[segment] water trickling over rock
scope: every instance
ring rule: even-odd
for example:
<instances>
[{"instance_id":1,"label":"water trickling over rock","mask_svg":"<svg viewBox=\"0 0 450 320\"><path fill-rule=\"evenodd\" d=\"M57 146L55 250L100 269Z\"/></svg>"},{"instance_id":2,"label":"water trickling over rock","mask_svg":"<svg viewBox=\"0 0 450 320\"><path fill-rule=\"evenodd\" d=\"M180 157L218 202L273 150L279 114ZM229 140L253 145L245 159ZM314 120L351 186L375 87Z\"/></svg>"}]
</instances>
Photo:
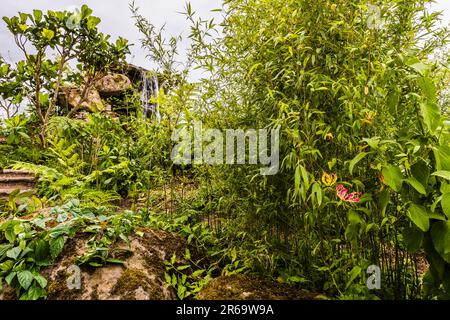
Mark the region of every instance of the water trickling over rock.
<instances>
[{"instance_id":1,"label":"water trickling over rock","mask_svg":"<svg viewBox=\"0 0 450 320\"><path fill-rule=\"evenodd\" d=\"M154 98L158 98L159 86L158 77L155 75L149 76L147 71L142 70L141 74L142 80L141 86L140 91L141 89L141 94L142 110L145 117L149 118L154 114L156 118L160 122L161 116L158 107L158 105L151 101L153 97Z\"/></svg>"}]
</instances>

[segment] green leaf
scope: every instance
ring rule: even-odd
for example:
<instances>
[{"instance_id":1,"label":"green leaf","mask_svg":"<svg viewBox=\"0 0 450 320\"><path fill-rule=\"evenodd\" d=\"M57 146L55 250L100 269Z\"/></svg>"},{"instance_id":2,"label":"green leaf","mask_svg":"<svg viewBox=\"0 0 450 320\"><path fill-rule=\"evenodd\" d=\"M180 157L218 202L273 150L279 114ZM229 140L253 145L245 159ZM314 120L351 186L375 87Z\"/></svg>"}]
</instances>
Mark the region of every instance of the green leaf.
<instances>
[{"instance_id":1,"label":"green leaf","mask_svg":"<svg viewBox=\"0 0 450 320\"><path fill-rule=\"evenodd\" d=\"M26 270L24 271L19 271L17 275L19 283L25 290L28 290L34 278L32 273L30 271Z\"/></svg>"},{"instance_id":2,"label":"green leaf","mask_svg":"<svg viewBox=\"0 0 450 320\"><path fill-rule=\"evenodd\" d=\"M403 181L403 176L400 169L396 166L395 166L390 165L383 168L382 173L384 179L384 183L388 185L390 187L395 191L399 192L401 190Z\"/></svg>"},{"instance_id":3,"label":"green leaf","mask_svg":"<svg viewBox=\"0 0 450 320\"><path fill-rule=\"evenodd\" d=\"M443 178L447 180L450 180L450 171L449 171L439 170L441 171L437 171L431 174L434 176L437 176Z\"/></svg>"},{"instance_id":4,"label":"green leaf","mask_svg":"<svg viewBox=\"0 0 450 320\"><path fill-rule=\"evenodd\" d=\"M19 256L22 251L23 250L19 247L15 247L6 252L7 257L8 257L15 260Z\"/></svg>"},{"instance_id":5,"label":"green leaf","mask_svg":"<svg viewBox=\"0 0 450 320\"><path fill-rule=\"evenodd\" d=\"M59 237L55 239L51 239L49 244L50 248L50 252L52 259L55 259L62 251L64 247L65 242L65 238L62 236Z\"/></svg>"},{"instance_id":6,"label":"green leaf","mask_svg":"<svg viewBox=\"0 0 450 320\"><path fill-rule=\"evenodd\" d=\"M441 201L441 205L444 213L447 217L448 218L450 218L450 193L445 193L442 197Z\"/></svg>"},{"instance_id":7,"label":"green leaf","mask_svg":"<svg viewBox=\"0 0 450 320\"><path fill-rule=\"evenodd\" d=\"M92 9L90 9L87 5L83 5L81 9L82 19L86 18L92 14Z\"/></svg>"},{"instance_id":8,"label":"green leaf","mask_svg":"<svg viewBox=\"0 0 450 320\"><path fill-rule=\"evenodd\" d=\"M322 202L322 190L319 184L318 183L314 183L312 189L312 194L316 196L315 197L317 201L319 208Z\"/></svg>"},{"instance_id":9,"label":"green leaf","mask_svg":"<svg viewBox=\"0 0 450 320\"><path fill-rule=\"evenodd\" d=\"M45 288L46 287L48 282L47 281L44 277L39 274L35 274L37 275L34 275L34 278L41 287L41 288Z\"/></svg>"},{"instance_id":10,"label":"green leaf","mask_svg":"<svg viewBox=\"0 0 450 320\"><path fill-rule=\"evenodd\" d=\"M43 37L44 37L49 40L52 40L54 36L54 31L47 29L44 28L42 32Z\"/></svg>"},{"instance_id":11,"label":"green leaf","mask_svg":"<svg viewBox=\"0 0 450 320\"><path fill-rule=\"evenodd\" d=\"M379 207L381 210L381 216L384 217L388 204L389 204L390 194L388 189L384 189L380 194L379 199Z\"/></svg>"},{"instance_id":12,"label":"green leaf","mask_svg":"<svg viewBox=\"0 0 450 320\"><path fill-rule=\"evenodd\" d=\"M4 256L8 250L9 250L14 247L13 246L12 244L4 244L0 245L0 261L2 257L3 256Z\"/></svg>"},{"instance_id":13,"label":"green leaf","mask_svg":"<svg viewBox=\"0 0 450 320\"><path fill-rule=\"evenodd\" d=\"M408 183L410 185L418 192L421 194L426 195L426 191L424 187L418 180L413 177L410 177L404 180L404 181Z\"/></svg>"},{"instance_id":14,"label":"green leaf","mask_svg":"<svg viewBox=\"0 0 450 320\"><path fill-rule=\"evenodd\" d=\"M170 275L166 272L165 271L165 275L164 273L166 283L170 286L172 284L172 280Z\"/></svg>"},{"instance_id":15,"label":"green leaf","mask_svg":"<svg viewBox=\"0 0 450 320\"><path fill-rule=\"evenodd\" d=\"M403 239L405 243L406 247L409 252L415 252L419 250L422 244L423 239L424 235L421 231L414 227L408 227L403 230Z\"/></svg>"},{"instance_id":16,"label":"green leaf","mask_svg":"<svg viewBox=\"0 0 450 320\"><path fill-rule=\"evenodd\" d=\"M428 180L430 175L430 170L428 166L425 162L421 161L420 161L411 166L411 170L412 176L418 180L425 188L428 184Z\"/></svg>"},{"instance_id":17,"label":"green leaf","mask_svg":"<svg viewBox=\"0 0 450 320\"><path fill-rule=\"evenodd\" d=\"M40 10L33 10L33 14L35 22L38 23L41 21L43 14L44 13Z\"/></svg>"},{"instance_id":18,"label":"green leaf","mask_svg":"<svg viewBox=\"0 0 450 320\"><path fill-rule=\"evenodd\" d=\"M441 145L443 146L434 147L433 152L436 162L436 169L440 171L441 170L445 170L450 171L450 147L446 145Z\"/></svg>"},{"instance_id":19,"label":"green leaf","mask_svg":"<svg viewBox=\"0 0 450 320\"><path fill-rule=\"evenodd\" d=\"M124 264L124 261L123 260L110 258L111 259L108 259L105 261L111 263L116 264Z\"/></svg>"},{"instance_id":20,"label":"green leaf","mask_svg":"<svg viewBox=\"0 0 450 320\"><path fill-rule=\"evenodd\" d=\"M425 207L419 205L413 204L408 208L408 215L412 222L424 232L428 231L430 225L429 222L429 216L427 211Z\"/></svg>"},{"instance_id":21,"label":"green leaf","mask_svg":"<svg viewBox=\"0 0 450 320\"><path fill-rule=\"evenodd\" d=\"M427 77L423 77L418 79L418 83L426 97L427 97L428 102L435 103L437 102L437 93L436 86L432 78Z\"/></svg>"},{"instance_id":22,"label":"green leaf","mask_svg":"<svg viewBox=\"0 0 450 320\"><path fill-rule=\"evenodd\" d=\"M349 166L349 170L350 174L353 174L353 170L355 165L359 162L370 153L366 152L361 152L353 158L350 162Z\"/></svg>"},{"instance_id":23,"label":"green leaf","mask_svg":"<svg viewBox=\"0 0 450 320\"><path fill-rule=\"evenodd\" d=\"M189 265L184 265L177 267L178 272L179 271L182 271L187 269L191 266Z\"/></svg>"},{"instance_id":24,"label":"green leaf","mask_svg":"<svg viewBox=\"0 0 450 320\"><path fill-rule=\"evenodd\" d=\"M8 274L9 275L5 277L5 280L8 285L12 285L11 284L14 278L17 274L17 272L12 272Z\"/></svg>"},{"instance_id":25,"label":"green leaf","mask_svg":"<svg viewBox=\"0 0 450 320\"><path fill-rule=\"evenodd\" d=\"M101 20L100 18L91 16L91 17L88 18L88 20L87 24L88 30L92 30L96 28L95 27L101 22Z\"/></svg>"},{"instance_id":26,"label":"green leaf","mask_svg":"<svg viewBox=\"0 0 450 320\"><path fill-rule=\"evenodd\" d=\"M420 62L410 65L411 69L412 68L417 72L422 75L424 75L426 71L430 69L430 66L421 62Z\"/></svg>"},{"instance_id":27,"label":"green leaf","mask_svg":"<svg viewBox=\"0 0 450 320\"><path fill-rule=\"evenodd\" d=\"M441 117L440 108L438 104L434 103L421 103L420 106L421 115L426 126L431 133L434 133L439 125L441 124Z\"/></svg>"},{"instance_id":28,"label":"green leaf","mask_svg":"<svg viewBox=\"0 0 450 320\"><path fill-rule=\"evenodd\" d=\"M356 266L350 271L349 275L349 279L346 284L345 289L349 289L348 288L353 282L360 274L362 270L361 267L357 266Z\"/></svg>"},{"instance_id":29,"label":"green leaf","mask_svg":"<svg viewBox=\"0 0 450 320\"><path fill-rule=\"evenodd\" d=\"M204 273L206 271L203 269L199 270L198 270L194 272L193 272L191 276L195 278L198 277Z\"/></svg>"},{"instance_id":30,"label":"green leaf","mask_svg":"<svg viewBox=\"0 0 450 320\"><path fill-rule=\"evenodd\" d=\"M433 223L431 230L431 236L434 247L441 257L448 263L450 263L450 221L440 221Z\"/></svg>"}]
</instances>

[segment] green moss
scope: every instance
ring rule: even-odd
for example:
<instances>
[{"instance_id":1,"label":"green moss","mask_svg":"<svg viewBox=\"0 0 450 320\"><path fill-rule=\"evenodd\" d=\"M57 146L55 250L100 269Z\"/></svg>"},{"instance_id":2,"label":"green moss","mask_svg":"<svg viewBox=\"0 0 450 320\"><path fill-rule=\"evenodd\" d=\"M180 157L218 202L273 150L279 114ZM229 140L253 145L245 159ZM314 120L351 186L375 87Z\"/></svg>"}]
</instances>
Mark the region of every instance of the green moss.
<instances>
[{"instance_id":1,"label":"green moss","mask_svg":"<svg viewBox=\"0 0 450 320\"><path fill-rule=\"evenodd\" d=\"M114 286L111 292L113 294L120 295L122 299L127 300L135 300L136 298L135 294L137 289L141 288L148 293L150 298L154 300L160 300L164 298L158 286L153 286L149 284L149 280L146 274L140 270L132 269L126 269L122 274Z\"/></svg>"},{"instance_id":2,"label":"green moss","mask_svg":"<svg viewBox=\"0 0 450 320\"><path fill-rule=\"evenodd\" d=\"M76 300L79 296L81 289L70 289L67 285L67 280L69 276L63 271L59 271L57 274L56 279L49 282L47 289L48 299L51 300Z\"/></svg>"},{"instance_id":3,"label":"green moss","mask_svg":"<svg viewBox=\"0 0 450 320\"><path fill-rule=\"evenodd\" d=\"M242 275L237 275L233 276L227 276L219 277L213 280L204 287L198 295L197 298L201 300L308 300L313 299L316 295L308 292L297 287L266 280L262 278Z\"/></svg>"}]
</instances>

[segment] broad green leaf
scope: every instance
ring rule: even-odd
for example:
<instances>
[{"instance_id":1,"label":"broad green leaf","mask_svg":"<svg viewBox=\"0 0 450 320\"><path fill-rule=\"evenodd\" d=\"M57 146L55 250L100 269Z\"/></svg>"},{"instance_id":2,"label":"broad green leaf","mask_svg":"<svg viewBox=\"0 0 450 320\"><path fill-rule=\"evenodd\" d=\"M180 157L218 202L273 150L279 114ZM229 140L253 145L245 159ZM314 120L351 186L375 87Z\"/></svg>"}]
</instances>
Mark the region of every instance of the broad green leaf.
<instances>
[{"instance_id":1,"label":"broad green leaf","mask_svg":"<svg viewBox=\"0 0 450 320\"><path fill-rule=\"evenodd\" d=\"M423 120L428 129L431 133L434 133L439 125L441 124L441 115L439 105L435 103L421 103L420 105L420 109Z\"/></svg>"},{"instance_id":2,"label":"broad green leaf","mask_svg":"<svg viewBox=\"0 0 450 320\"><path fill-rule=\"evenodd\" d=\"M432 78L427 77L423 77L418 79L418 83L426 97L427 97L428 102L435 103L437 102L437 93L436 86Z\"/></svg>"},{"instance_id":3,"label":"broad green leaf","mask_svg":"<svg viewBox=\"0 0 450 320\"><path fill-rule=\"evenodd\" d=\"M51 239L49 244L50 248L50 252L52 259L55 259L62 251L64 247L65 242L65 238L62 236L59 237L55 239Z\"/></svg>"},{"instance_id":4,"label":"broad green leaf","mask_svg":"<svg viewBox=\"0 0 450 320\"><path fill-rule=\"evenodd\" d=\"M47 281L44 277L39 274L36 274L35 273L34 278L41 287L41 288L45 288L46 287L48 282Z\"/></svg>"},{"instance_id":5,"label":"broad green leaf","mask_svg":"<svg viewBox=\"0 0 450 320\"><path fill-rule=\"evenodd\" d=\"M25 271L21 271L17 273L17 277L20 285L26 290L29 288L34 278L33 274L30 271L26 270Z\"/></svg>"},{"instance_id":6,"label":"broad green leaf","mask_svg":"<svg viewBox=\"0 0 450 320\"><path fill-rule=\"evenodd\" d=\"M404 180L404 181L408 183L410 185L418 192L421 194L426 195L426 191L424 187L418 180L413 177L410 177Z\"/></svg>"},{"instance_id":7,"label":"broad green leaf","mask_svg":"<svg viewBox=\"0 0 450 320\"><path fill-rule=\"evenodd\" d=\"M416 63L409 66L412 68L417 72L422 75L424 75L426 71L430 69L430 66L421 62Z\"/></svg>"},{"instance_id":8,"label":"broad green leaf","mask_svg":"<svg viewBox=\"0 0 450 320\"><path fill-rule=\"evenodd\" d=\"M409 252L415 252L419 250L422 244L424 234L423 233L423 232L418 229L414 227L409 227L404 229L402 233L403 235L403 239L405 243L406 247Z\"/></svg>"},{"instance_id":9,"label":"broad green leaf","mask_svg":"<svg viewBox=\"0 0 450 320\"><path fill-rule=\"evenodd\" d=\"M413 204L408 208L408 215L412 222L424 232L428 231L429 227L429 216L427 211L425 207L419 205Z\"/></svg>"},{"instance_id":10,"label":"broad green leaf","mask_svg":"<svg viewBox=\"0 0 450 320\"><path fill-rule=\"evenodd\" d=\"M446 218L450 218L450 193L444 193L441 200L441 204L444 214L448 217Z\"/></svg>"},{"instance_id":11,"label":"broad green leaf","mask_svg":"<svg viewBox=\"0 0 450 320\"><path fill-rule=\"evenodd\" d=\"M0 246L0 260L6 253L6 252L12 248L13 248L13 245L11 244L3 244L1 245Z\"/></svg>"},{"instance_id":12,"label":"broad green leaf","mask_svg":"<svg viewBox=\"0 0 450 320\"><path fill-rule=\"evenodd\" d=\"M434 247L443 259L448 263L450 263L450 221L441 221L433 223L431 230L431 236Z\"/></svg>"},{"instance_id":13,"label":"broad green leaf","mask_svg":"<svg viewBox=\"0 0 450 320\"><path fill-rule=\"evenodd\" d=\"M349 170L350 174L354 174L353 173L354 166L366 156L370 153L367 152L361 152L351 160L349 166Z\"/></svg>"},{"instance_id":14,"label":"broad green leaf","mask_svg":"<svg viewBox=\"0 0 450 320\"><path fill-rule=\"evenodd\" d=\"M450 180L450 171L439 170L441 171L437 171L433 173L432 174L432 175L437 176L443 178L447 180Z\"/></svg>"},{"instance_id":15,"label":"broad green leaf","mask_svg":"<svg viewBox=\"0 0 450 320\"><path fill-rule=\"evenodd\" d=\"M7 257L8 257L15 260L15 258L16 260L22 251L23 250L19 247L15 247L6 252Z\"/></svg>"},{"instance_id":16,"label":"broad green leaf","mask_svg":"<svg viewBox=\"0 0 450 320\"><path fill-rule=\"evenodd\" d=\"M428 180L430 175L430 170L427 164L422 161L420 161L411 166L411 170L412 176L416 179L426 188L428 184Z\"/></svg>"},{"instance_id":17,"label":"broad green leaf","mask_svg":"<svg viewBox=\"0 0 450 320\"><path fill-rule=\"evenodd\" d=\"M33 10L33 14L35 22L38 23L41 21L43 14L44 13L40 10Z\"/></svg>"},{"instance_id":18,"label":"broad green leaf","mask_svg":"<svg viewBox=\"0 0 450 320\"><path fill-rule=\"evenodd\" d=\"M442 145L434 148L433 151L436 163L436 169L440 171L442 170L446 171L450 171L450 147L446 145Z\"/></svg>"},{"instance_id":19,"label":"broad green leaf","mask_svg":"<svg viewBox=\"0 0 450 320\"><path fill-rule=\"evenodd\" d=\"M5 280L8 285L12 285L11 284L17 274L17 272L12 272L8 274L9 275L5 277Z\"/></svg>"},{"instance_id":20,"label":"broad green leaf","mask_svg":"<svg viewBox=\"0 0 450 320\"><path fill-rule=\"evenodd\" d=\"M54 31L47 29L44 28L42 32L43 37L44 37L49 40L52 40L54 36Z\"/></svg>"},{"instance_id":21,"label":"broad green leaf","mask_svg":"<svg viewBox=\"0 0 450 320\"><path fill-rule=\"evenodd\" d=\"M386 184L390 187L395 191L399 192L401 190L403 181L403 176L400 169L396 166L389 165L389 166L384 167L382 171L384 182Z\"/></svg>"}]
</instances>

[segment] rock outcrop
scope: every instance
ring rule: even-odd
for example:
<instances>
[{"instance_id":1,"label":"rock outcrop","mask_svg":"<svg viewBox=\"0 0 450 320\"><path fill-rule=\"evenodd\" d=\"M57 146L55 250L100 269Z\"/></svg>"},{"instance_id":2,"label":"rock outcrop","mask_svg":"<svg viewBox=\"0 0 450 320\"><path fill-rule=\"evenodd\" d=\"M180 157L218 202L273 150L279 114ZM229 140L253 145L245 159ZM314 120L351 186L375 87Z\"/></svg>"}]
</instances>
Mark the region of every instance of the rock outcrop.
<instances>
[{"instance_id":1,"label":"rock outcrop","mask_svg":"<svg viewBox=\"0 0 450 320\"><path fill-rule=\"evenodd\" d=\"M63 88L62 90L63 94L60 97L60 104L67 107L69 110L74 108L78 106L81 101L80 109L88 110L94 112L99 112L105 110L105 107L98 91L94 88L89 90L86 98L82 102L82 92L80 89L71 87L72 88Z\"/></svg>"},{"instance_id":2,"label":"rock outcrop","mask_svg":"<svg viewBox=\"0 0 450 320\"><path fill-rule=\"evenodd\" d=\"M99 92L100 96L104 97L119 96L125 92L132 89L133 87L131 80L125 75L121 74L108 74L96 82L95 86L97 91Z\"/></svg>"},{"instance_id":3,"label":"rock outcrop","mask_svg":"<svg viewBox=\"0 0 450 320\"><path fill-rule=\"evenodd\" d=\"M35 177L34 173L26 171L14 170L0 170L0 198L6 198L13 192L18 190L22 193L26 192L33 193L35 185Z\"/></svg>"}]
</instances>

